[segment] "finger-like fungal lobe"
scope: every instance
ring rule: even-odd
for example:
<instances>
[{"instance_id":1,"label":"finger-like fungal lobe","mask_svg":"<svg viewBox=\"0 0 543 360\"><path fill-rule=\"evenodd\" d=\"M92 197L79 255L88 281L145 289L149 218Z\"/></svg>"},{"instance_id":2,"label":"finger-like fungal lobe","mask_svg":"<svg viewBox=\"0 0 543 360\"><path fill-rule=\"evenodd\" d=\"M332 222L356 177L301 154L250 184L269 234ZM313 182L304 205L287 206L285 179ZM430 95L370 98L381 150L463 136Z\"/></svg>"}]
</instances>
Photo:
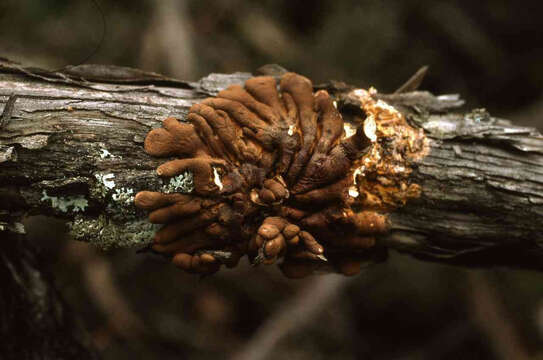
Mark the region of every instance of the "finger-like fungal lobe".
<instances>
[{"instance_id":1,"label":"finger-like fungal lobe","mask_svg":"<svg viewBox=\"0 0 543 360\"><path fill-rule=\"evenodd\" d=\"M285 73L280 80L266 76L249 78L243 86L233 85L213 97L192 106L185 122L170 117L164 121L162 127L149 132L145 140L145 151L152 156L175 158L158 167L157 174L167 179L188 171L192 173L194 188L190 194L141 191L135 197L136 206L149 211L149 221L164 225L154 236L152 250L170 256L175 265L189 272L203 274L215 273L222 265L233 268L242 256L247 255L253 265L279 263L284 274L290 277L302 277L319 270L332 270L349 275L356 274L378 245L378 236L387 232L388 226L387 214L411 198L419 196L421 187L409 182L410 164L424 157L427 147L424 134L410 127L398 110L374 97L376 91L354 90L353 95L357 97L367 117L359 123L344 121L332 97L324 90L314 93L311 80L294 73Z\"/></svg>"}]
</instances>

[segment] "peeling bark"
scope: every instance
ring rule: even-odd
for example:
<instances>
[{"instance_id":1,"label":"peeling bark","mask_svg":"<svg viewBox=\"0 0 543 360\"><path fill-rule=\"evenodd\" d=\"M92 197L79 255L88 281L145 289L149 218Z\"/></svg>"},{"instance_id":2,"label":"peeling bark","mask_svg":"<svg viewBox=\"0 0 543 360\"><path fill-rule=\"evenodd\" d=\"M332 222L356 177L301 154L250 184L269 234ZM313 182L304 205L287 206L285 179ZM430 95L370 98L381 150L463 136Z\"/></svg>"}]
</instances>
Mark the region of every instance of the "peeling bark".
<instances>
[{"instance_id":1,"label":"peeling bark","mask_svg":"<svg viewBox=\"0 0 543 360\"><path fill-rule=\"evenodd\" d=\"M155 169L164 161L149 157L143 150L143 140L148 131L161 125L161 121L170 116L184 119L192 105L232 84L241 84L251 76L247 73L213 74L193 84L126 68L82 66L62 73L50 73L4 61L0 65L0 110L5 109L0 128L0 227L14 229L19 217L25 214L48 214L68 219L74 237L103 247L120 246L142 247L148 244L156 229L133 204L133 195L142 190L183 192L191 187L191 177L187 174L165 183L156 176ZM480 266L498 264L537 269L543 269L543 138L535 129L519 127L478 110L463 113L456 110L462 101L454 96L437 97L425 92L411 92L379 96L401 110L413 126L423 127L429 140L430 152L413 171L411 180L421 186L422 196L391 214L391 231L377 240L388 247L423 259ZM328 90L335 97L344 116L360 116L358 100L348 95L352 87L341 83L332 82L315 88ZM11 110L5 105L12 94L18 95Z\"/></svg>"}]
</instances>

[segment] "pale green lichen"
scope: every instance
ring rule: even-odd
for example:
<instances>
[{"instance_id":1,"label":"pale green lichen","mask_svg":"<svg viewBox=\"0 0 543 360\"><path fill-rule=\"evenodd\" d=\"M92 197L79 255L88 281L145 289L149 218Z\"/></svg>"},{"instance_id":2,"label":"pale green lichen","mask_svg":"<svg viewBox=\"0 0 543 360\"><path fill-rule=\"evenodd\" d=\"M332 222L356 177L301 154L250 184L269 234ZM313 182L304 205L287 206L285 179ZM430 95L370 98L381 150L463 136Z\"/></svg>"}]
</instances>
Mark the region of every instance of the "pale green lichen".
<instances>
[{"instance_id":1,"label":"pale green lichen","mask_svg":"<svg viewBox=\"0 0 543 360\"><path fill-rule=\"evenodd\" d=\"M130 187L118 187L114 180L116 175L109 173L95 173L96 180L90 190L91 198L107 203L105 213L96 218L78 217L70 223L70 232L75 239L85 241L103 249L114 247L141 247L151 244L154 235L161 225L152 224L147 220L140 220L140 213L134 204L136 190ZM166 184L159 180L157 191L165 193L189 193L193 191L194 186L192 173L187 171L177 176L168 179Z\"/></svg>"},{"instance_id":2,"label":"pale green lichen","mask_svg":"<svg viewBox=\"0 0 543 360\"><path fill-rule=\"evenodd\" d=\"M119 189L115 189L115 193L112 195L112 199L117 202L119 202L125 204L132 204L134 200L133 189L123 187Z\"/></svg>"},{"instance_id":3,"label":"pale green lichen","mask_svg":"<svg viewBox=\"0 0 543 360\"><path fill-rule=\"evenodd\" d=\"M163 193L190 193L194 190L193 175L191 172L186 171L179 175L175 177L170 178L168 184L163 185L161 189Z\"/></svg>"},{"instance_id":4,"label":"pale green lichen","mask_svg":"<svg viewBox=\"0 0 543 360\"><path fill-rule=\"evenodd\" d=\"M114 174L110 173L109 174L105 174L103 175L97 174L96 177L102 182L105 187L109 189L113 189L115 187L115 183L112 179L114 178Z\"/></svg>"},{"instance_id":5,"label":"pale green lichen","mask_svg":"<svg viewBox=\"0 0 543 360\"><path fill-rule=\"evenodd\" d=\"M85 241L104 250L115 247L126 248L142 247L152 243L154 234L160 227L160 225L152 224L146 220L142 220L119 223L114 222L103 215L101 215L97 218L88 219L90 218L77 217L74 221L69 223L70 233L76 240Z\"/></svg>"},{"instance_id":6,"label":"pale green lichen","mask_svg":"<svg viewBox=\"0 0 543 360\"><path fill-rule=\"evenodd\" d=\"M94 160L95 164L101 163L104 161L110 160L122 159L122 156L113 154L110 149L107 148L105 142L97 142L95 143L89 144L88 150L89 154Z\"/></svg>"},{"instance_id":7,"label":"pale green lichen","mask_svg":"<svg viewBox=\"0 0 543 360\"><path fill-rule=\"evenodd\" d=\"M105 174L98 173L93 176L98 180L95 184L91 189L91 197L96 198L105 198L109 191L115 187L114 177L113 173Z\"/></svg>"},{"instance_id":8,"label":"pale green lichen","mask_svg":"<svg viewBox=\"0 0 543 360\"><path fill-rule=\"evenodd\" d=\"M136 214L136 209L134 203L134 190L130 188L121 187L123 188L117 188L112 196L112 201L108 205L108 209L110 213L114 214L115 217L128 218L134 217Z\"/></svg>"},{"instance_id":9,"label":"pale green lichen","mask_svg":"<svg viewBox=\"0 0 543 360\"><path fill-rule=\"evenodd\" d=\"M101 159L109 158L116 159L114 158L122 159L122 156L115 155L110 153L107 149L103 148L100 149L100 153L99 155Z\"/></svg>"},{"instance_id":10,"label":"pale green lichen","mask_svg":"<svg viewBox=\"0 0 543 360\"><path fill-rule=\"evenodd\" d=\"M83 212L88 205L88 201L82 195L74 196L63 197L49 196L46 191L47 190L42 190L42 196L41 201L46 201L50 200L52 208L60 210L62 212L67 212L71 206L73 212Z\"/></svg>"}]
</instances>

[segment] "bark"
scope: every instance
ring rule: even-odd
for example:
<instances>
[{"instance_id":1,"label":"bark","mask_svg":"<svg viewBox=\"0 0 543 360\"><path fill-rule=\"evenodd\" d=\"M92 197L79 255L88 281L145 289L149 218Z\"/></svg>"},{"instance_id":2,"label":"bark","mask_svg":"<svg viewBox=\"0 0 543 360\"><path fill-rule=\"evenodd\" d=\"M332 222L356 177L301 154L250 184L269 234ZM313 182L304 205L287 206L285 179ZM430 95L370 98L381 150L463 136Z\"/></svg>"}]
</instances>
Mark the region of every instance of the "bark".
<instances>
[{"instance_id":1,"label":"bark","mask_svg":"<svg viewBox=\"0 0 543 360\"><path fill-rule=\"evenodd\" d=\"M147 132L170 115L183 119L191 105L234 83L243 83L251 74L212 74L196 82L185 82L131 69L89 65L66 69L62 72L52 73L3 61L0 65L0 103L8 104L12 93L17 96L12 109L6 104L0 131L0 226L16 229L19 216L26 214L47 214L66 218L76 239L89 241L101 247L120 246L144 247L156 229L133 207L133 195L141 190L157 190L169 186L191 186L187 178L179 178L180 184L162 184L155 174L155 168L165 160L150 158L143 150L143 140ZM514 126L509 121L493 117L483 110L462 112L457 109L462 102L457 96L435 96L426 92L415 91L379 96L403 111L413 126L422 127L430 139L431 153L413 170L413 181L422 186L422 196L391 214L391 232L379 241L388 247L427 260L482 266L498 264L543 270L543 137L534 129ZM352 87L337 81L317 86L327 89L337 98L340 110L348 117L358 110L356 100L347 95Z\"/></svg>"}]
</instances>

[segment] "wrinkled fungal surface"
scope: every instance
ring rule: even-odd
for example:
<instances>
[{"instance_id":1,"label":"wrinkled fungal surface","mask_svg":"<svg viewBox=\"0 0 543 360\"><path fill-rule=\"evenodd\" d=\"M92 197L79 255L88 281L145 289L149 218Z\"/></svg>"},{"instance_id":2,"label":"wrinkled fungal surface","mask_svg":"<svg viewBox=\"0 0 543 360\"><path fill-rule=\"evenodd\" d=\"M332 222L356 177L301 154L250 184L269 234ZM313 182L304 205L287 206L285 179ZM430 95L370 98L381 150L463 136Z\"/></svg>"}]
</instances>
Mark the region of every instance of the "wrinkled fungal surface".
<instances>
[{"instance_id":1,"label":"wrinkled fungal surface","mask_svg":"<svg viewBox=\"0 0 543 360\"><path fill-rule=\"evenodd\" d=\"M254 77L246 81L245 86L234 85L192 107L184 123L172 118L165 119L162 128L152 130L145 139L145 151L152 156L177 158L158 167L157 175L169 179L190 170L193 176L194 190L189 194L142 191L135 196L135 205L150 212L149 218L152 223L165 224L154 236L153 250L171 257L173 264L189 272L207 274L215 272L223 265L233 267L246 254L254 265L280 263L281 270L287 277L302 277L319 270L332 270L348 275L356 274L363 263L377 256L376 236L387 231L387 213L420 194L418 185L409 183L410 164L423 156L426 148L424 135L409 126L401 114L392 107L372 97L374 91L355 90L352 95L358 97L367 118L357 123L345 123L330 95L322 90L314 93L311 80L293 73L285 73L278 82L272 77Z\"/></svg>"}]
</instances>

